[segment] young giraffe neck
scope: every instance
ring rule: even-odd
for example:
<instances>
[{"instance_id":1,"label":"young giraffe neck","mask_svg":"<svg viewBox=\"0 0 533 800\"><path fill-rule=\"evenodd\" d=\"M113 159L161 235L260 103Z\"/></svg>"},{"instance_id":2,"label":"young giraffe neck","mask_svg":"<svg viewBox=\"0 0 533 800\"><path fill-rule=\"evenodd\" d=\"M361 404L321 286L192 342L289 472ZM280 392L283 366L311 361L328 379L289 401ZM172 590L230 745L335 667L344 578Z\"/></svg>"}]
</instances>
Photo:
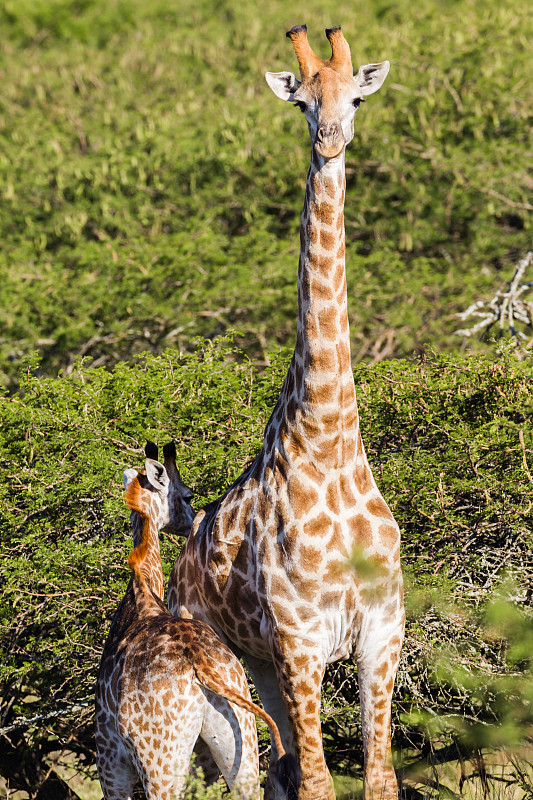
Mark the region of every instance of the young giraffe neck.
<instances>
[{"instance_id":1,"label":"young giraffe neck","mask_svg":"<svg viewBox=\"0 0 533 800\"><path fill-rule=\"evenodd\" d=\"M344 153L335 159L325 160L318 156L313 148L306 189L300 232L301 245L298 276L298 317L296 346L278 408L278 417L272 421L285 429L282 439L286 449L304 453L321 468L346 467L357 455L359 434L356 398L351 363L345 268L345 235L344 222L345 166Z\"/></svg>"},{"instance_id":2,"label":"young giraffe neck","mask_svg":"<svg viewBox=\"0 0 533 800\"><path fill-rule=\"evenodd\" d=\"M141 572L154 594L163 601L164 598L164 578L161 565L159 535L159 528L156 521L151 514L148 519L143 521L141 515L136 511L132 511L131 518L133 537L133 543L135 548L139 547L144 537L147 537L147 551L141 567ZM146 530L142 529L146 526Z\"/></svg>"}]
</instances>

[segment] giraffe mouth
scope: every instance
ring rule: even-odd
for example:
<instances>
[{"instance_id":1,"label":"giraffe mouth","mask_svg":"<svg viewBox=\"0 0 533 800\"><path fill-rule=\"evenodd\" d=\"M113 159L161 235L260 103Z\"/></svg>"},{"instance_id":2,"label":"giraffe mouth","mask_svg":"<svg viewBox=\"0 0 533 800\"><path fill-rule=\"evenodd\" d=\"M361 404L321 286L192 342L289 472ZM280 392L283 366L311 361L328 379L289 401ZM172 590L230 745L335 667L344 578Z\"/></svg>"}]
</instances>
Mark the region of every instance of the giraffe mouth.
<instances>
[{"instance_id":1,"label":"giraffe mouth","mask_svg":"<svg viewBox=\"0 0 533 800\"><path fill-rule=\"evenodd\" d=\"M345 148L345 144L344 139L341 143L337 141L333 143L315 140L314 147L317 153L324 158L331 159L341 155Z\"/></svg>"},{"instance_id":2,"label":"giraffe mouth","mask_svg":"<svg viewBox=\"0 0 533 800\"><path fill-rule=\"evenodd\" d=\"M317 126L314 143L315 150L320 156L330 159L340 155L343 151L346 145L346 141L342 127L337 121L330 121L320 120Z\"/></svg>"}]
</instances>

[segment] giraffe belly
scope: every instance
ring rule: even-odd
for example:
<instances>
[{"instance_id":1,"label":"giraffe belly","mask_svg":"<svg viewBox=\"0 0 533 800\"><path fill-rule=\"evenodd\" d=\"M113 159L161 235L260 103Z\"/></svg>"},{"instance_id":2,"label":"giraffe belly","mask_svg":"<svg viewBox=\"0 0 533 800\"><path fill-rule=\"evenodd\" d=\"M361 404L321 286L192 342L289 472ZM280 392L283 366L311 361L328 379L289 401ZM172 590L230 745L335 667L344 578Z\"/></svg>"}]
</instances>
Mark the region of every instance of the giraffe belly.
<instances>
[{"instance_id":1,"label":"giraffe belly","mask_svg":"<svg viewBox=\"0 0 533 800\"><path fill-rule=\"evenodd\" d=\"M349 658L353 649L353 628L350 624L352 614L349 619L347 615L337 612L330 617L328 628L328 647L329 655L326 660L326 663L330 664L340 660L345 660Z\"/></svg>"}]
</instances>

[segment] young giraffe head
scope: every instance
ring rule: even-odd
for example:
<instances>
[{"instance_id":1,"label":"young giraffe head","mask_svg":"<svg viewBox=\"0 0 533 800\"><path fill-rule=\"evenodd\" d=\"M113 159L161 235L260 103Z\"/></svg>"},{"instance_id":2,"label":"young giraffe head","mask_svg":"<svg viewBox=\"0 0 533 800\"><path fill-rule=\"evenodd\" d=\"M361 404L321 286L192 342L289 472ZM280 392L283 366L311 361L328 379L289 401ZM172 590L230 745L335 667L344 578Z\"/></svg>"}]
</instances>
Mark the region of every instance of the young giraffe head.
<instances>
[{"instance_id":1,"label":"young giraffe head","mask_svg":"<svg viewBox=\"0 0 533 800\"><path fill-rule=\"evenodd\" d=\"M298 106L305 115L315 151L326 160L342 154L354 135L354 116L357 109L366 96L376 92L382 85L388 73L390 65L388 61L362 66L353 76L350 49L339 27L326 29L326 35L332 48L332 56L327 62L315 55L308 42L306 25L293 27L286 35L291 39L300 67L301 80L297 79L292 72L266 73L266 81L277 96Z\"/></svg>"},{"instance_id":2,"label":"young giraffe head","mask_svg":"<svg viewBox=\"0 0 533 800\"><path fill-rule=\"evenodd\" d=\"M127 491L133 481L138 480L141 489L145 490L142 495L137 495L142 507L131 506L132 516L140 514L144 517L150 517L155 528L176 534L187 535L190 529L195 515L191 505L193 493L183 482L176 465L176 448L173 442L167 444L163 447L164 465L158 461L158 447L152 442L147 442L145 449L146 459L144 472L138 472L134 469L126 469L123 474L123 482ZM140 527L138 517L132 519L134 530Z\"/></svg>"}]
</instances>

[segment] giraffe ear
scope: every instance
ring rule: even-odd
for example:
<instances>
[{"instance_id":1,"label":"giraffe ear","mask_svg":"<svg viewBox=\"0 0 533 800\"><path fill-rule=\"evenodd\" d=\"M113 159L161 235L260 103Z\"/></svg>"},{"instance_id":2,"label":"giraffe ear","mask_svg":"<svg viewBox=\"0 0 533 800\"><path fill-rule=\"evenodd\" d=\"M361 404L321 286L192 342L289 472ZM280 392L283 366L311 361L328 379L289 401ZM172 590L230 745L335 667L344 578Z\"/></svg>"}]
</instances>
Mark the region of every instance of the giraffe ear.
<instances>
[{"instance_id":1,"label":"giraffe ear","mask_svg":"<svg viewBox=\"0 0 533 800\"><path fill-rule=\"evenodd\" d=\"M390 69L390 61L384 61L376 64L368 64L360 67L358 72L354 79L360 90L364 96L369 95L377 91L382 85Z\"/></svg>"},{"instance_id":2,"label":"giraffe ear","mask_svg":"<svg viewBox=\"0 0 533 800\"><path fill-rule=\"evenodd\" d=\"M156 460L158 459L158 448L156 444L149 440L148 439L144 449L146 457Z\"/></svg>"},{"instance_id":3,"label":"giraffe ear","mask_svg":"<svg viewBox=\"0 0 533 800\"><path fill-rule=\"evenodd\" d=\"M295 75L290 72L285 72L275 73L267 72L265 75L266 81L276 96L283 100L290 101L294 101L294 93L300 85L300 81L296 79Z\"/></svg>"},{"instance_id":4,"label":"giraffe ear","mask_svg":"<svg viewBox=\"0 0 533 800\"><path fill-rule=\"evenodd\" d=\"M169 484L169 478L166 470L163 464L153 459L147 459L145 463L146 475L151 485L158 491L163 491L167 489Z\"/></svg>"},{"instance_id":5,"label":"giraffe ear","mask_svg":"<svg viewBox=\"0 0 533 800\"><path fill-rule=\"evenodd\" d=\"M137 470L133 469L134 468L130 468L123 471L123 480L124 488L127 489L128 487L137 476L138 474Z\"/></svg>"}]
</instances>

